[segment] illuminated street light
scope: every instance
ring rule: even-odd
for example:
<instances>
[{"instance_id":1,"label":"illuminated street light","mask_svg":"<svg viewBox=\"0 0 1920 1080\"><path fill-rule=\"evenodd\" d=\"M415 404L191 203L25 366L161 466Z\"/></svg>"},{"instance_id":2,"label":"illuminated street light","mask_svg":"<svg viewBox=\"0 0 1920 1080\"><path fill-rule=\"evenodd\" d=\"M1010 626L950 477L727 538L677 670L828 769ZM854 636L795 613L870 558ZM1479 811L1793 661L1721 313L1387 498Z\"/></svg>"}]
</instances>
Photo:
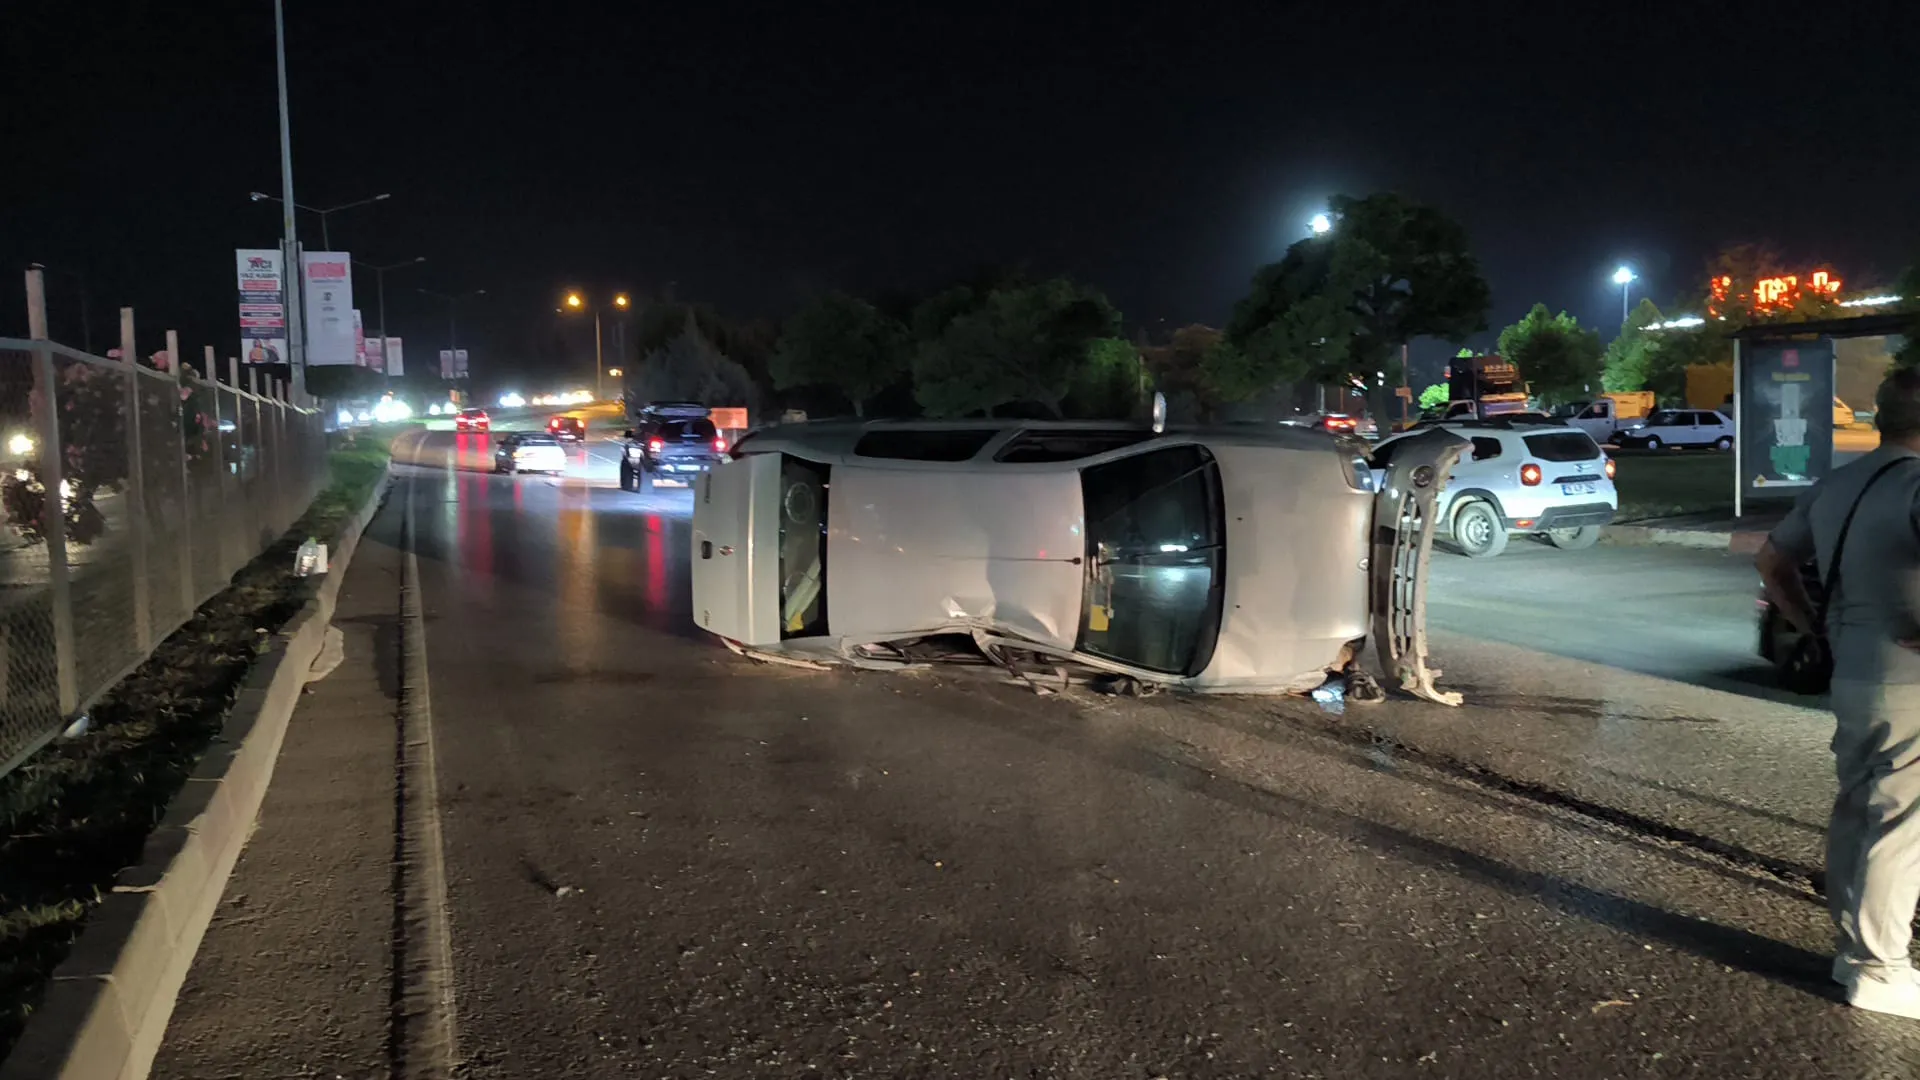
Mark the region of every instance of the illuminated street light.
<instances>
[{"instance_id":1,"label":"illuminated street light","mask_svg":"<svg viewBox=\"0 0 1920 1080\"><path fill-rule=\"evenodd\" d=\"M34 448L34 442L31 437L23 433L15 433L8 441L8 450L11 455L17 457L25 457L31 454Z\"/></svg>"},{"instance_id":2,"label":"illuminated street light","mask_svg":"<svg viewBox=\"0 0 1920 1080\"><path fill-rule=\"evenodd\" d=\"M608 369L606 373L608 377L619 378L623 376L623 369L616 367Z\"/></svg>"},{"instance_id":3,"label":"illuminated street light","mask_svg":"<svg viewBox=\"0 0 1920 1080\"><path fill-rule=\"evenodd\" d=\"M1637 275L1627 266L1623 265L1617 268L1612 276L1612 281L1622 289L1622 325L1624 326L1630 316L1630 285L1637 279Z\"/></svg>"},{"instance_id":4,"label":"illuminated street light","mask_svg":"<svg viewBox=\"0 0 1920 1080\"><path fill-rule=\"evenodd\" d=\"M594 318L596 371L595 400L605 400L603 381L605 372L601 318L601 308L597 305L588 305L585 299L578 292L569 292L564 301L566 309L573 311L591 310ZM626 293L618 293L611 299L612 306L624 312L630 307L630 300ZM612 373L616 378L620 373L620 369L613 369Z\"/></svg>"},{"instance_id":5,"label":"illuminated street light","mask_svg":"<svg viewBox=\"0 0 1920 1080\"><path fill-rule=\"evenodd\" d=\"M1330 232L1332 225L1331 219L1327 213L1317 213L1310 218L1309 227L1311 234L1317 236Z\"/></svg>"}]
</instances>

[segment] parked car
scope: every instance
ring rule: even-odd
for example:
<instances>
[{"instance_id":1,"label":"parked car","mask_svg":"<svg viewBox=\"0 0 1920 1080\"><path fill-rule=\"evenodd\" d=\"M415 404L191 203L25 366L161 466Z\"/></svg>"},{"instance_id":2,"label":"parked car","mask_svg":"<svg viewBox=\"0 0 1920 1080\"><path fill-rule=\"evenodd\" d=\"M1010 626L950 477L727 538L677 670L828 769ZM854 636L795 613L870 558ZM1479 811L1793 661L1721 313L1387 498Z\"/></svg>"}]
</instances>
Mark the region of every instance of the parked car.
<instances>
[{"instance_id":1,"label":"parked car","mask_svg":"<svg viewBox=\"0 0 1920 1080\"><path fill-rule=\"evenodd\" d=\"M488 432L490 428L490 418L486 410L479 408L467 408L461 410L456 417L456 431L465 432Z\"/></svg>"},{"instance_id":2,"label":"parked car","mask_svg":"<svg viewBox=\"0 0 1920 1080\"><path fill-rule=\"evenodd\" d=\"M553 436L537 432L516 432L507 434L497 441L495 450L494 471L509 474L520 472L546 472L556 474L564 472L566 465L566 455L558 440Z\"/></svg>"},{"instance_id":3,"label":"parked car","mask_svg":"<svg viewBox=\"0 0 1920 1080\"><path fill-rule=\"evenodd\" d=\"M727 445L710 418L710 410L701 405L681 403L655 403L637 412L636 426L626 431L618 473L622 490L641 491L661 482L691 484L694 479L725 458Z\"/></svg>"},{"instance_id":4,"label":"parked car","mask_svg":"<svg viewBox=\"0 0 1920 1080\"><path fill-rule=\"evenodd\" d=\"M1336 434L1358 434L1359 422L1354 416L1342 413L1317 413L1303 415L1280 421L1284 425L1314 429Z\"/></svg>"},{"instance_id":5,"label":"parked car","mask_svg":"<svg viewBox=\"0 0 1920 1080\"><path fill-rule=\"evenodd\" d=\"M1553 415L1560 421L1584 431L1597 442L1603 444L1614 443L1620 433L1650 414L1650 393L1640 392L1631 394L1625 393L1607 395L1591 401L1575 402L1555 409Z\"/></svg>"},{"instance_id":6,"label":"parked car","mask_svg":"<svg viewBox=\"0 0 1920 1080\"><path fill-rule=\"evenodd\" d=\"M583 442L586 436L586 427L583 419L572 416L554 416L548 421L547 428L548 433L556 438L564 441Z\"/></svg>"},{"instance_id":7,"label":"parked car","mask_svg":"<svg viewBox=\"0 0 1920 1080\"><path fill-rule=\"evenodd\" d=\"M1616 511L1615 464L1585 431L1561 424L1539 424L1502 418L1489 421L1459 421L1440 425L1440 429L1471 441L1471 454L1456 465L1436 507L1441 530L1461 552L1472 558L1492 558L1504 551L1512 534L1541 536L1559 548L1573 551L1591 547ZM1377 483L1383 483L1409 435L1384 440L1373 450L1372 463Z\"/></svg>"},{"instance_id":8,"label":"parked car","mask_svg":"<svg viewBox=\"0 0 1920 1080\"><path fill-rule=\"evenodd\" d=\"M1856 423L1856 415L1854 410L1836 395L1833 400L1833 422L1836 427L1846 427Z\"/></svg>"},{"instance_id":9,"label":"parked car","mask_svg":"<svg viewBox=\"0 0 1920 1080\"><path fill-rule=\"evenodd\" d=\"M1673 448L1709 448L1722 451L1730 450L1734 446L1735 428L1731 419L1720 411L1688 409L1664 409L1655 411L1644 420L1636 422L1618 435L1616 444L1624 448L1642 448L1654 450Z\"/></svg>"},{"instance_id":10,"label":"parked car","mask_svg":"<svg viewBox=\"0 0 1920 1080\"><path fill-rule=\"evenodd\" d=\"M1386 668L1412 692L1450 703L1425 665L1424 594L1435 498L1467 442L1445 431L1407 436L1377 492L1362 443L1277 425L1237 425L1177 432L1108 424L985 420L950 422L827 422L784 424L750 432L695 485L692 607L697 625L744 653L873 666L955 651L1012 667L1213 692L1303 692L1352 669L1371 634Z\"/></svg>"}]
</instances>

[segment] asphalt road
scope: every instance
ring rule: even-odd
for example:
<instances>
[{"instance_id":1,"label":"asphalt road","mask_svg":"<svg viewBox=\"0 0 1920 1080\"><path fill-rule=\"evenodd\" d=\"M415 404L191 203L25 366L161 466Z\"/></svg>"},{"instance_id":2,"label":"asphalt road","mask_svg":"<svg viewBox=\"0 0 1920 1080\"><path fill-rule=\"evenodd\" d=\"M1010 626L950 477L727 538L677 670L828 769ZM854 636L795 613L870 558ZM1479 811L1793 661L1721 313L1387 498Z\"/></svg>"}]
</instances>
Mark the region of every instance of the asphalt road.
<instances>
[{"instance_id":1,"label":"asphalt road","mask_svg":"<svg viewBox=\"0 0 1920 1080\"><path fill-rule=\"evenodd\" d=\"M417 523L447 872L459 1045L466 1076L851 1077L1905 1077L1920 1071L1920 1026L1852 1012L1830 1000L1823 912L1805 885L1826 792L1819 714L1554 657L1632 656L1643 670L1692 630L1655 644L1597 641L1654 632L1636 619L1705 608L1729 628L1697 657L1715 661L1748 594L1717 592L1738 570L1683 560L1636 572L1640 551L1516 552L1492 563L1443 562L1438 623L1535 647L1528 652L1442 633L1443 660L1474 701L1461 711L1399 701L1333 718L1299 702L1042 697L983 671L898 674L799 671L736 659L690 627L687 492L622 493L604 479L489 476L483 437L432 434L374 533L410 504ZM248 1039L292 1076L326 1058L299 1037L232 1024L207 1038ZM257 843L352 832L347 821L269 817ZM223 1075L174 1046L160 1075ZM361 1029L345 1017L309 1027L332 1048ZM188 992L212 1016L217 995L245 996L244 982ZM589 444L575 469L599 475L612 460ZM1541 636L1560 605L1580 632ZM271 981L274 958L237 965Z\"/></svg>"},{"instance_id":2,"label":"asphalt road","mask_svg":"<svg viewBox=\"0 0 1920 1080\"><path fill-rule=\"evenodd\" d=\"M1601 545L1582 552L1563 552L1543 543L1516 538L1504 554L1490 560L1473 560L1436 548L1432 561L1430 626L1594 663L1733 692L1786 699L1773 690L1769 666L1757 656L1756 606L1759 584L1751 556L1673 547L1620 547Z\"/></svg>"}]
</instances>

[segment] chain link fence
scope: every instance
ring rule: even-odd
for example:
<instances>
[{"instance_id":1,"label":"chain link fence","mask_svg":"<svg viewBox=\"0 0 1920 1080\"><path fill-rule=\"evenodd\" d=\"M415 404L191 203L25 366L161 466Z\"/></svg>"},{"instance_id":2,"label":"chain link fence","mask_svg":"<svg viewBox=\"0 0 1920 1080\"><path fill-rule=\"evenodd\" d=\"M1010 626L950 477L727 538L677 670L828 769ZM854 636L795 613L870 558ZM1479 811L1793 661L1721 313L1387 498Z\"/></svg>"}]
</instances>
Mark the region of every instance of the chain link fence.
<instances>
[{"instance_id":1,"label":"chain link fence","mask_svg":"<svg viewBox=\"0 0 1920 1080\"><path fill-rule=\"evenodd\" d=\"M326 482L326 436L321 414L239 385L241 370L230 360L224 381L209 354L200 373L164 352L154 364L95 356L46 341L0 338L0 776L52 738L125 675L291 525Z\"/></svg>"}]
</instances>

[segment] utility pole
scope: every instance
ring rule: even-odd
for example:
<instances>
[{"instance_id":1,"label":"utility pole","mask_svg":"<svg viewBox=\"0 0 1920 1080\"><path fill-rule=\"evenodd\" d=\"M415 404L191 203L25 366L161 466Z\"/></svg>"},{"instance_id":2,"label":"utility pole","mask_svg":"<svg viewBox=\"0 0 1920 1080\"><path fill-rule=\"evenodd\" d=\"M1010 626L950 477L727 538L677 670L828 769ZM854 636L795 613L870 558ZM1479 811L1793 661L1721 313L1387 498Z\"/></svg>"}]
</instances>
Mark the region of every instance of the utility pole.
<instances>
[{"instance_id":1,"label":"utility pole","mask_svg":"<svg viewBox=\"0 0 1920 1080\"><path fill-rule=\"evenodd\" d=\"M290 373L295 402L304 404L306 396L303 294L304 278L296 232L296 209L291 157L290 120L284 21L283 0L274 0L282 179L282 204L283 214L286 320L289 336Z\"/></svg>"}]
</instances>

